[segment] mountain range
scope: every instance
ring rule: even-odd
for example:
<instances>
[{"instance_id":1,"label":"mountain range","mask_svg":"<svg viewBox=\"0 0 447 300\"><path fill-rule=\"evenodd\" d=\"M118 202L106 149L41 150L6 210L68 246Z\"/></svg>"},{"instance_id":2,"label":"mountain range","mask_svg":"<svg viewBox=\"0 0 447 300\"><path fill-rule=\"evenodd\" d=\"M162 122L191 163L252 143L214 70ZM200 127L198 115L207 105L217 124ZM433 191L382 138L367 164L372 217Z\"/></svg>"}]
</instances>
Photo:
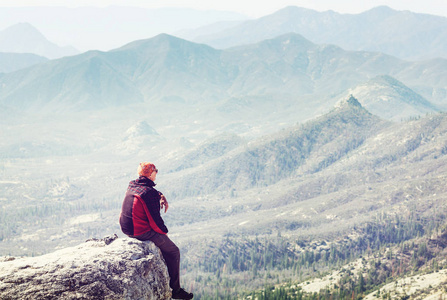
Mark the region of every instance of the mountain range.
<instances>
[{"instance_id":1,"label":"mountain range","mask_svg":"<svg viewBox=\"0 0 447 300\"><path fill-rule=\"evenodd\" d=\"M45 36L29 23L18 23L0 31L0 52L21 53L25 53L34 54L45 57L49 59L53 59L72 55L79 54L79 51L73 47L69 46L61 47L49 41Z\"/></svg>"},{"instance_id":2,"label":"mountain range","mask_svg":"<svg viewBox=\"0 0 447 300\"><path fill-rule=\"evenodd\" d=\"M7 73L16 71L20 69L26 68L33 65L47 61L48 59L44 57L33 54L27 53L6 53L0 52L0 73Z\"/></svg>"},{"instance_id":3,"label":"mountain range","mask_svg":"<svg viewBox=\"0 0 447 300\"><path fill-rule=\"evenodd\" d=\"M404 59L418 60L435 58L440 57L447 58L447 18L439 16L415 13L408 11L397 11L385 6L377 7L359 14L342 14L332 11L319 12L314 10L291 6L269 15L253 20L249 20L218 32L194 38L193 41L206 44L220 49L254 43L292 32L300 34L311 41L318 44L335 44L347 50L381 52ZM197 35L192 31L183 36L192 37Z\"/></svg>"},{"instance_id":4,"label":"mountain range","mask_svg":"<svg viewBox=\"0 0 447 300\"><path fill-rule=\"evenodd\" d=\"M254 44L225 50L218 50L202 44L197 44L164 34L153 38L133 42L120 48L106 52L91 51L78 55L54 60L1 76L0 104L28 111L45 111L94 110L110 107L144 103L156 112L169 113L173 110L194 110L197 105L225 116L234 113L255 111L258 117L270 112L268 107L275 106L275 111L283 112L286 106L307 107L302 116L296 116L295 122L328 109L350 89L361 95L376 89L378 85L371 79L377 76L388 76L386 80L381 80L380 89L390 89L408 99L387 107L387 111L376 108L377 114L389 118L405 118L415 114L419 115L445 108L447 73L447 60L442 59L416 62L409 62L379 53L347 51L332 45L316 45L297 34L289 34ZM379 99L365 101L365 107L374 106ZM411 108L407 110L398 109L401 103Z\"/></svg>"},{"instance_id":5,"label":"mountain range","mask_svg":"<svg viewBox=\"0 0 447 300\"><path fill-rule=\"evenodd\" d=\"M107 51L121 46L132 41L152 37L162 33L171 34L183 29L191 29L222 21L228 21L247 20L246 16L238 13L226 11L192 9L188 8L153 8L134 7L126 2L122 2L118 5L111 5L103 7L95 7L94 4L75 7L53 6L13 7L0 7L0 30L18 23L28 23L37 28L51 41L59 45L70 45L83 52L91 50Z\"/></svg>"},{"instance_id":6,"label":"mountain range","mask_svg":"<svg viewBox=\"0 0 447 300\"><path fill-rule=\"evenodd\" d=\"M304 219L294 214L295 210L301 211L298 215L313 215L313 222L335 222L330 219L324 220L326 215L338 215L337 228L351 213L368 215L375 211L403 205L408 206L407 200L423 209L424 205L420 199L438 193L438 203L447 191L443 185L437 186L445 168L445 138L444 133L447 129L447 120L445 114L438 114L417 120L398 123L386 121L370 113L354 98L350 97L337 104L330 112L307 122L252 141L238 141L230 136L219 141L221 145L205 143L192 150L196 157L206 157L197 153L219 153L214 157L210 154L206 160L185 167L184 162L192 163L189 152L169 161L171 171L159 185L169 187L167 195L179 201L180 209L169 217L170 221L179 224L175 220L183 218L179 215L189 210L195 217L195 222L208 222L211 226L216 222L208 219L209 214L222 214L222 219L250 221L239 229L262 235L268 228L284 226L275 224L277 218L269 218L268 214L281 214L281 224ZM241 208L236 212L226 209L232 205ZM205 211L199 215L196 207L202 207ZM229 230L224 225L219 232L224 233ZM299 228L294 234L302 234L303 228ZM427 187L419 191L417 187L422 184ZM311 214L311 206L318 211Z\"/></svg>"},{"instance_id":7,"label":"mountain range","mask_svg":"<svg viewBox=\"0 0 447 300\"><path fill-rule=\"evenodd\" d=\"M222 154L212 148L210 152L220 153L216 158L204 163L197 174L185 172L189 175L183 176L181 181L176 178L176 184L167 184L174 187L169 191L175 194L199 195L212 193L218 191L245 190L256 187L273 185L283 179L294 177L297 173L310 174L317 173L329 167L334 163L344 158L344 156L360 147L368 138L377 134L387 123L378 117L367 112L355 98L351 96L337 105L335 109L321 117L293 127L283 131L246 144L244 143L236 148L225 147L226 151ZM183 158L179 161L191 162L191 159ZM221 141L220 145L225 145L225 141ZM196 154L196 158L205 156ZM230 136L229 141L235 139Z\"/></svg>"},{"instance_id":8,"label":"mountain range","mask_svg":"<svg viewBox=\"0 0 447 300\"><path fill-rule=\"evenodd\" d=\"M227 12L162 9L155 10L127 7L113 7L101 8L85 7L76 9L49 7L35 7L32 11L25 8L1 8L0 13L5 17L0 22L0 26L10 26L0 32L3 36L0 40L0 52L26 52L41 55L51 59L80 52L72 47L60 47L48 41L33 26L41 28L51 40L75 45L80 44L83 50L109 50L131 41L150 37L162 33L172 34L199 43L204 43L219 49L242 45L251 44L292 32L300 34L314 43L337 45L347 50L380 52L403 59L422 60L440 57L447 58L445 40L447 24L446 17L415 13L408 11L397 11L385 6L377 7L359 14L342 14L332 11L320 12L298 7L290 6L269 15L253 20L247 20L241 15ZM82 19L82 26L72 23ZM57 22L63 22L64 26L59 26ZM42 22L46 15L48 20Z\"/></svg>"}]
</instances>

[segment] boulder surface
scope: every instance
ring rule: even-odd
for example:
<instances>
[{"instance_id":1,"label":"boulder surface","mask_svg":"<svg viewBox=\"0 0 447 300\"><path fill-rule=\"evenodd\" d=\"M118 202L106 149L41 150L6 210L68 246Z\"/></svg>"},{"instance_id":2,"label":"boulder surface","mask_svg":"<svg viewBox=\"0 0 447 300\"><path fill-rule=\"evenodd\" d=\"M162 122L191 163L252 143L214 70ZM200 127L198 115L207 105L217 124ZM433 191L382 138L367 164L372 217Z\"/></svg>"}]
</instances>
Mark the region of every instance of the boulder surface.
<instances>
[{"instance_id":1,"label":"boulder surface","mask_svg":"<svg viewBox=\"0 0 447 300\"><path fill-rule=\"evenodd\" d=\"M119 238L115 235L101 239L93 239L77 246L63 249L42 256L21 258L7 257L0 258L0 299L155 299L170 299L169 277L166 266L160 251L152 242L143 242L129 238Z\"/></svg>"}]
</instances>

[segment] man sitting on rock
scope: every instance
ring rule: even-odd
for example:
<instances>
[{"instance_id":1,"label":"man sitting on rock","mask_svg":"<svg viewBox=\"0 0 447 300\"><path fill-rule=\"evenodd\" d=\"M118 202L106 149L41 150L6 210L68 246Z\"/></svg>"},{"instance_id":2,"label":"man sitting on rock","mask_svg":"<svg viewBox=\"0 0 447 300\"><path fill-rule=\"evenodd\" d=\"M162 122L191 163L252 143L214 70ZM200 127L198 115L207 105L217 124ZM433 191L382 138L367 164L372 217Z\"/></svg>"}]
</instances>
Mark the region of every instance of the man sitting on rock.
<instances>
[{"instance_id":1,"label":"man sitting on rock","mask_svg":"<svg viewBox=\"0 0 447 300\"><path fill-rule=\"evenodd\" d=\"M180 262L180 252L178 247L167 237L168 230L159 212L164 206L165 214L168 209L168 203L164 195L154 188L156 178L158 171L154 164L147 162L139 164L138 170L139 178L130 182L125 196L120 217L120 225L124 234L142 241L152 241L155 245L159 247L166 262L170 279L170 284L173 299L193 299L193 294L187 292L180 287L180 278L179 274Z\"/></svg>"}]
</instances>

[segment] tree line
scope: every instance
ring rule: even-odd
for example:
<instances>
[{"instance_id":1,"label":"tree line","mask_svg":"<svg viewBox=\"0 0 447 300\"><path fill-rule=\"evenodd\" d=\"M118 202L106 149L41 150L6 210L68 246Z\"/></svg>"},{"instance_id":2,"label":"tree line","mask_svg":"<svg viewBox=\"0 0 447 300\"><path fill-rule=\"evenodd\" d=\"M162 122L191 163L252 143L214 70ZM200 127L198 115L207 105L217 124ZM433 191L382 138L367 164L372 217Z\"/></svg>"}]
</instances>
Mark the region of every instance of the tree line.
<instances>
[{"instance_id":1,"label":"tree line","mask_svg":"<svg viewBox=\"0 0 447 300\"><path fill-rule=\"evenodd\" d=\"M434 272L444 266L430 248L426 238L436 230L446 229L446 216L441 212L429 220L418 217L414 212L407 215L380 214L371 222L353 228L360 236L355 239L345 238L337 242L293 240L279 236L272 238L265 237L245 238L228 237L210 253L198 261L186 261L186 272L197 274L192 283L197 299L232 299L243 297L248 299L359 299L364 295L393 280L411 272L417 272L428 264ZM305 292L293 283L302 282L326 274L362 257L365 264L371 266L359 275L355 275L349 270L342 270L343 275L338 281L337 285L313 295ZM273 288L273 285L288 282L287 288ZM377 257L367 261L365 257Z\"/></svg>"}]
</instances>

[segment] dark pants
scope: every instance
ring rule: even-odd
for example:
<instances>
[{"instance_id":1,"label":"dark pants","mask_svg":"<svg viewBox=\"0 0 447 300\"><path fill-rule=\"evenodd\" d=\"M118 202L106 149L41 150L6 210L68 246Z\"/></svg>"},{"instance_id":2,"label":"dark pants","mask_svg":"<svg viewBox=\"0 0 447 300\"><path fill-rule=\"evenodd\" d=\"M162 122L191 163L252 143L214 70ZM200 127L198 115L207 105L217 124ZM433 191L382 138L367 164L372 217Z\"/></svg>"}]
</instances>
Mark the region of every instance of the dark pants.
<instances>
[{"instance_id":1,"label":"dark pants","mask_svg":"<svg viewBox=\"0 0 447 300\"><path fill-rule=\"evenodd\" d=\"M155 232L151 230L150 232L134 237L142 241L152 241L160 249L165 261L167 266L170 279L170 285L171 289L175 291L180 289L180 275L179 277L180 269L180 252L178 247L171 241L167 235L163 235Z\"/></svg>"}]
</instances>

